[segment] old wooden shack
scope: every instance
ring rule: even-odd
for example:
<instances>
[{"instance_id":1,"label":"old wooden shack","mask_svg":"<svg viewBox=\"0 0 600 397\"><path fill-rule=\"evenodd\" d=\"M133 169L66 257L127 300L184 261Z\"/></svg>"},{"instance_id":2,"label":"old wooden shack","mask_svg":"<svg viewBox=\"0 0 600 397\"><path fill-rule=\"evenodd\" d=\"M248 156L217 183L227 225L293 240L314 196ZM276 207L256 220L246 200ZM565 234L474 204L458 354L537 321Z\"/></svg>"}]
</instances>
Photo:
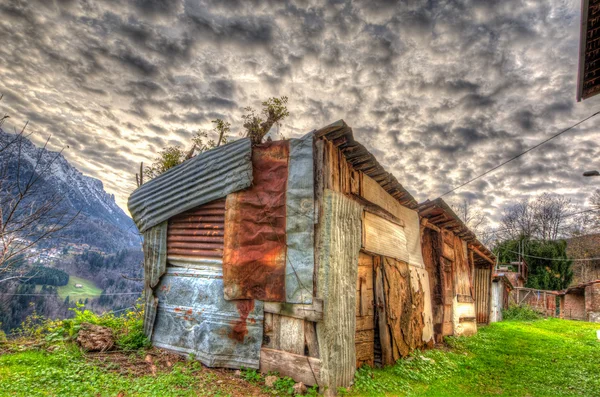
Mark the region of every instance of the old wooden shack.
<instances>
[{"instance_id":1,"label":"old wooden shack","mask_svg":"<svg viewBox=\"0 0 600 397\"><path fill-rule=\"evenodd\" d=\"M422 255L418 204L412 196L353 136L352 129L341 120L299 138L252 145L249 139L242 139L198 155L141 186L130 196L129 209L144 238L145 268L145 330L154 345L187 354L191 353L206 366L260 368L262 372L275 371L310 385L318 384L327 394L350 385L358 365L390 364L413 350L433 345L433 331L430 280ZM450 245L466 258L451 265L468 275L469 252L476 252L475 267L488 262L480 259L482 247L473 239L467 241L476 247L467 251L458 239ZM468 277L456 279L460 303L475 296ZM465 316L459 316L460 325L465 328Z\"/></svg>"},{"instance_id":2,"label":"old wooden shack","mask_svg":"<svg viewBox=\"0 0 600 397\"><path fill-rule=\"evenodd\" d=\"M426 201L419 205L419 213L421 217L422 231L423 258L429 277L435 338L439 343L445 335L471 335L477 332L477 324L489 324L492 274L495 263L495 256L476 237L447 204L442 198L431 201Z\"/></svg>"}]
</instances>

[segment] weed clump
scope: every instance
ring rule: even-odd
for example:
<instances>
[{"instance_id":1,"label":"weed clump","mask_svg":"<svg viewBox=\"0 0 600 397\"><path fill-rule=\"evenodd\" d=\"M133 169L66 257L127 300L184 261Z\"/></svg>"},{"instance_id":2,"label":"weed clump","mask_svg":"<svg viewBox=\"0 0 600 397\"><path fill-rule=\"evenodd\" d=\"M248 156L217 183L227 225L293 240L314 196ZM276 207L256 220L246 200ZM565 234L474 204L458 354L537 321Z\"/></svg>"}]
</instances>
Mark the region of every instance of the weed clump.
<instances>
[{"instance_id":1,"label":"weed clump","mask_svg":"<svg viewBox=\"0 0 600 397\"><path fill-rule=\"evenodd\" d=\"M531 321L536 320L542 318L542 314L528 306L518 305L512 305L507 309L502 310L503 320Z\"/></svg>"}]
</instances>

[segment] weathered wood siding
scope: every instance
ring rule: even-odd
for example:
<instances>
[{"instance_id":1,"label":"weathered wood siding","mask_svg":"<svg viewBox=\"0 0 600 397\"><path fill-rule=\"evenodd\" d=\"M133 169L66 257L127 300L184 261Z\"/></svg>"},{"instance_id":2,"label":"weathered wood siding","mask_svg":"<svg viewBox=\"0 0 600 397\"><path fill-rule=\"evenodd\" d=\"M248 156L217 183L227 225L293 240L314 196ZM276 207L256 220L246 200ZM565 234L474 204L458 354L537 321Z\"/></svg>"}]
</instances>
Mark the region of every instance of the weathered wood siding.
<instances>
[{"instance_id":1,"label":"weathered wood siding","mask_svg":"<svg viewBox=\"0 0 600 397\"><path fill-rule=\"evenodd\" d=\"M415 349L433 345L433 332L431 314L430 300L429 285L425 270L407 264L407 263L383 256L380 260L376 261L375 276L375 286L376 306L378 313L378 322L382 353L382 364L391 365L400 358L406 356Z\"/></svg>"},{"instance_id":2,"label":"weathered wood siding","mask_svg":"<svg viewBox=\"0 0 600 397\"><path fill-rule=\"evenodd\" d=\"M336 192L326 189L323 198L323 211L318 232L322 234L318 248L319 264L317 298L323 299L324 303L323 321L316 324L319 343L319 353L321 360L321 369L320 374L323 384L328 386L327 393L335 393L338 387L346 387L350 385L354 376L356 362L355 343L356 321L356 287L358 272L358 259L361 246L361 229L362 207L357 203Z\"/></svg>"},{"instance_id":3,"label":"weathered wood siding","mask_svg":"<svg viewBox=\"0 0 600 397\"><path fill-rule=\"evenodd\" d=\"M474 278L474 284L475 302L477 323L481 324L485 324L489 323L490 309L490 300L491 292L490 288L491 284L491 267L475 267Z\"/></svg>"},{"instance_id":4,"label":"weathered wood siding","mask_svg":"<svg viewBox=\"0 0 600 397\"><path fill-rule=\"evenodd\" d=\"M356 361L356 366L359 367L365 364L372 366L374 365L374 340L375 334L374 309L374 280L373 257L365 253L361 252L359 257L358 276L356 290Z\"/></svg>"},{"instance_id":5,"label":"weathered wood siding","mask_svg":"<svg viewBox=\"0 0 600 397\"><path fill-rule=\"evenodd\" d=\"M364 249L371 253L390 257L407 262L409 258L405 233L403 227L393 223L369 212L365 212L364 215L362 236Z\"/></svg>"}]
</instances>

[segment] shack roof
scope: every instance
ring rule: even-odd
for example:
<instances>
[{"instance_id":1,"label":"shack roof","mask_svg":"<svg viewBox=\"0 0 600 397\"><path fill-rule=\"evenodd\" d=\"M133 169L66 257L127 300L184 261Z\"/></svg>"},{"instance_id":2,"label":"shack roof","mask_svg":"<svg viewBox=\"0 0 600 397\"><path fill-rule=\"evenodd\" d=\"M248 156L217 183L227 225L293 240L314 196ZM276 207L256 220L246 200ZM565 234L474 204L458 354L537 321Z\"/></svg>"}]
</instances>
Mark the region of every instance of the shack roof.
<instances>
[{"instance_id":1,"label":"shack roof","mask_svg":"<svg viewBox=\"0 0 600 397\"><path fill-rule=\"evenodd\" d=\"M178 214L251 186L253 177L251 157L252 151L250 139L244 138L225 145L202 153L169 170L146 183L133 192L129 199L128 206L133 219L142 233ZM380 184L384 189L404 206L417 210L418 204L414 198L397 180L393 175L385 171L373 155L361 144L354 140L352 129L341 119L327 126L312 132L316 138L324 138L333 143L342 153L355 170L360 170Z\"/></svg>"},{"instance_id":2,"label":"shack roof","mask_svg":"<svg viewBox=\"0 0 600 397\"><path fill-rule=\"evenodd\" d=\"M427 219L427 221L437 227L447 229L458 235L461 239L466 241L469 245L473 247L478 258L475 259L476 264L483 265L495 264L496 259L495 255L483 244L478 240L475 234L471 231L451 208L443 199L439 198L432 201L428 200L420 204L418 208L420 216Z\"/></svg>"},{"instance_id":3,"label":"shack roof","mask_svg":"<svg viewBox=\"0 0 600 397\"><path fill-rule=\"evenodd\" d=\"M418 209L418 203L414 198L398 181L392 174L387 172L379 163L373 154L368 151L365 147L354 139L352 129L343 120L339 120L331 124L316 131L314 135L318 138L325 138L330 141L341 151L345 158L352 166L355 170L363 172L377 182L387 192L397 200L404 206L414 210Z\"/></svg>"},{"instance_id":4,"label":"shack roof","mask_svg":"<svg viewBox=\"0 0 600 397\"><path fill-rule=\"evenodd\" d=\"M513 290L514 288L513 284L507 276L507 275L501 272L497 273L494 273L492 278L494 282L495 281L501 280L503 281L505 285L509 286L510 290Z\"/></svg>"},{"instance_id":5,"label":"shack roof","mask_svg":"<svg viewBox=\"0 0 600 397\"><path fill-rule=\"evenodd\" d=\"M600 283L600 279L596 279L598 280L594 280L579 284L571 286L564 290L559 292L560 295L564 295L570 293L579 294L583 294L585 291L585 287L598 283Z\"/></svg>"},{"instance_id":6,"label":"shack roof","mask_svg":"<svg viewBox=\"0 0 600 397\"><path fill-rule=\"evenodd\" d=\"M159 224L180 213L223 197L230 193L250 187L252 180L251 143L249 138L244 138L208 151L198 155L169 170L146 183L133 192L128 201L129 211L140 232L144 232L148 229Z\"/></svg>"}]
</instances>

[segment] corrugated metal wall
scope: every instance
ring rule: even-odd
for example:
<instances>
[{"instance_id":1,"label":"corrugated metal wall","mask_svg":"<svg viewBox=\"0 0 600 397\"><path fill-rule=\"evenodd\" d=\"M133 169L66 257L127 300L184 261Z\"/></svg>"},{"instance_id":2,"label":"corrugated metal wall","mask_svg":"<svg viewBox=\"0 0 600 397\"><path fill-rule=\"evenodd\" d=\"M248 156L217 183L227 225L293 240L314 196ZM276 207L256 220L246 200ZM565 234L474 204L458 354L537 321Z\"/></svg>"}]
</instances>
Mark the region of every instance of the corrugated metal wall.
<instances>
[{"instance_id":1,"label":"corrugated metal wall","mask_svg":"<svg viewBox=\"0 0 600 397\"><path fill-rule=\"evenodd\" d=\"M475 297L476 315L477 323L484 324L489 323L490 303L490 294L491 272L491 268L484 268L476 267L474 274L474 287Z\"/></svg>"},{"instance_id":2,"label":"corrugated metal wall","mask_svg":"<svg viewBox=\"0 0 600 397\"><path fill-rule=\"evenodd\" d=\"M224 234L225 199L223 198L211 202L178 215L169 220L167 235L167 247L169 259L183 259L189 257L223 258Z\"/></svg>"}]
</instances>

